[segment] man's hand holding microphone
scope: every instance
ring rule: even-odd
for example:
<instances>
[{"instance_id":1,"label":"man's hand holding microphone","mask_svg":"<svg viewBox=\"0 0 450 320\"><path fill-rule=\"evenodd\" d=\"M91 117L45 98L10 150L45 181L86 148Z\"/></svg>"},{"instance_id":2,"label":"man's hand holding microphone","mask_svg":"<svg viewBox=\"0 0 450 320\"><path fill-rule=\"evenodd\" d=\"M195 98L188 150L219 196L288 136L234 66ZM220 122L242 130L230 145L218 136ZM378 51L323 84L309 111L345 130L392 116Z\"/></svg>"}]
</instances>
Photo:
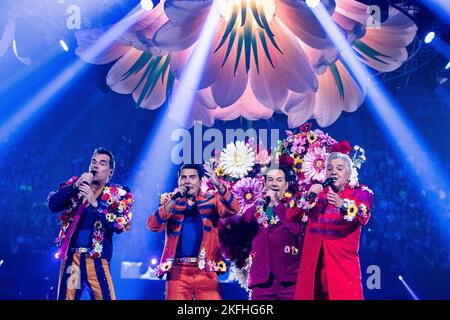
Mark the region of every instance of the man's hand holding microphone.
<instances>
[{"instance_id":1,"label":"man's hand holding microphone","mask_svg":"<svg viewBox=\"0 0 450 320\"><path fill-rule=\"evenodd\" d=\"M79 198L84 198L91 206L95 207L99 206L93 191L90 185L94 178L95 172L96 171L92 171L90 172L86 172L82 174L80 178L76 181L75 186L76 186L78 190L78 194Z\"/></svg>"}]
</instances>

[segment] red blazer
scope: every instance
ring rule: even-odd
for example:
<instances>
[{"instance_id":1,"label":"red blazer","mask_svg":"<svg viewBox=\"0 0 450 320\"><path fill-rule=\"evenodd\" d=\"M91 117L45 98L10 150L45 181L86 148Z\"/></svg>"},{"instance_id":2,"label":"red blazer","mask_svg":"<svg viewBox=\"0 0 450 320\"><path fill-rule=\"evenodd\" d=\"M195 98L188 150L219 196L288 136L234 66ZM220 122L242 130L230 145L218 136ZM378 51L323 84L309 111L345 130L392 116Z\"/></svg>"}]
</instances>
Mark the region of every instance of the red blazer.
<instances>
[{"instance_id":1,"label":"red blazer","mask_svg":"<svg viewBox=\"0 0 450 320\"><path fill-rule=\"evenodd\" d=\"M373 201L373 192L365 186L355 188L347 187L339 194L342 199L352 200L359 209L357 214L353 221L344 220L344 214L337 208L327 202L326 198L327 188L318 197L316 206L307 212L297 207L287 209L287 217L292 221L299 221L304 214L308 214L308 219L296 289L295 300L314 300L315 274L321 247L323 250L327 274L329 296L330 300L359 300L363 299L362 281L359 258L359 244L362 225L366 225L369 219Z\"/></svg>"},{"instance_id":2,"label":"red blazer","mask_svg":"<svg viewBox=\"0 0 450 320\"><path fill-rule=\"evenodd\" d=\"M219 218L223 218L239 212L240 208L239 203L228 189L223 196L218 195L200 194L196 197L196 201L199 212L202 217L203 227L203 235L198 258L198 267L207 271L212 271L221 273L226 272L226 265L222 256L219 245L218 226ZM172 267L181 230L183 224L184 216L183 212L187 205L185 197L177 200L174 207L167 213L163 205L149 217L147 225L150 230L158 232L165 229L166 233L165 238L165 245L161 259L156 271L157 276L162 277L165 273L169 272Z\"/></svg>"}]
</instances>

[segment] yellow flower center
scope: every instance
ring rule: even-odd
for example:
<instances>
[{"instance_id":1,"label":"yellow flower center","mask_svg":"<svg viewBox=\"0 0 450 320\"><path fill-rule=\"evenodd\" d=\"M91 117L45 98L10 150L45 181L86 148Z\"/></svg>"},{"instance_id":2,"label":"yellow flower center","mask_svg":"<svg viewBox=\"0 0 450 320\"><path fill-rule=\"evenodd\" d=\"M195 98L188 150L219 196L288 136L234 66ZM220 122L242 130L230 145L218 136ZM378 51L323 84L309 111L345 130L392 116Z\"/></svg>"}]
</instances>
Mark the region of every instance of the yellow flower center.
<instances>
[{"instance_id":1,"label":"yellow flower center","mask_svg":"<svg viewBox=\"0 0 450 320\"><path fill-rule=\"evenodd\" d=\"M245 199L247 200L251 200L253 197L252 193L249 192L245 194Z\"/></svg>"},{"instance_id":2,"label":"yellow flower center","mask_svg":"<svg viewBox=\"0 0 450 320\"><path fill-rule=\"evenodd\" d=\"M243 162L243 158L238 154L235 154L233 158L234 159L234 163L238 166L242 166Z\"/></svg>"},{"instance_id":3,"label":"yellow flower center","mask_svg":"<svg viewBox=\"0 0 450 320\"><path fill-rule=\"evenodd\" d=\"M323 161L321 160L317 160L315 164L316 168L322 168L323 164Z\"/></svg>"}]
</instances>

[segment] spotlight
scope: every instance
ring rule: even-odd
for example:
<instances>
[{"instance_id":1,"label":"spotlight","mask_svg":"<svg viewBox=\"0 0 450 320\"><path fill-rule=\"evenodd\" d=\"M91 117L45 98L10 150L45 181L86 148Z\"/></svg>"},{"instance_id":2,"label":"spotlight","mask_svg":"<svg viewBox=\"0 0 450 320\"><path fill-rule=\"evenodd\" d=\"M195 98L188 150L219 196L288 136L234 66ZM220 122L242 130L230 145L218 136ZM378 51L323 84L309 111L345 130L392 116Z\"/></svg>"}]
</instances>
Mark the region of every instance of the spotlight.
<instances>
[{"instance_id":1,"label":"spotlight","mask_svg":"<svg viewBox=\"0 0 450 320\"><path fill-rule=\"evenodd\" d=\"M401 282L403 279L401 275L399 275L398 278Z\"/></svg>"},{"instance_id":2,"label":"spotlight","mask_svg":"<svg viewBox=\"0 0 450 320\"><path fill-rule=\"evenodd\" d=\"M69 51L69 47L68 46L64 40L60 40L59 43L63 50L67 52Z\"/></svg>"},{"instance_id":3,"label":"spotlight","mask_svg":"<svg viewBox=\"0 0 450 320\"><path fill-rule=\"evenodd\" d=\"M307 6L312 8L316 7L320 4L320 0L306 0L306 2Z\"/></svg>"},{"instance_id":4,"label":"spotlight","mask_svg":"<svg viewBox=\"0 0 450 320\"><path fill-rule=\"evenodd\" d=\"M153 265L153 266L157 264L157 259L156 258L152 258L151 261L151 265Z\"/></svg>"},{"instance_id":5,"label":"spotlight","mask_svg":"<svg viewBox=\"0 0 450 320\"><path fill-rule=\"evenodd\" d=\"M436 35L435 32L431 31L433 32L429 32L426 36L424 40L426 44L427 44L431 43L434 39Z\"/></svg>"},{"instance_id":6,"label":"spotlight","mask_svg":"<svg viewBox=\"0 0 450 320\"><path fill-rule=\"evenodd\" d=\"M53 259L59 259L60 257L60 253L58 252L56 252L53 257L55 258Z\"/></svg>"},{"instance_id":7,"label":"spotlight","mask_svg":"<svg viewBox=\"0 0 450 320\"><path fill-rule=\"evenodd\" d=\"M449 61L446 66L445 68L446 70L450 69L450 61Z\"/></svg>"},{"instance_id":8,"label":"spotlight","mask_svg":"<svg viewBox=\"0 0 450 320\"><path fill-rule=\"evenodd\" d=\"M0 260L0 267L4 262L4 260Z\"/></svg>"},{"instance_id":9,"label":"spotlight","mask_svg":"<svg viewBox=\"0 0 450 320\"><path fill-rule=\"evenodd\" d=\"M141 6L143 10L148 11L152 10L153 8L153 2L150 0L141 0L140 3Z\"/></svg>"}]
</instances>

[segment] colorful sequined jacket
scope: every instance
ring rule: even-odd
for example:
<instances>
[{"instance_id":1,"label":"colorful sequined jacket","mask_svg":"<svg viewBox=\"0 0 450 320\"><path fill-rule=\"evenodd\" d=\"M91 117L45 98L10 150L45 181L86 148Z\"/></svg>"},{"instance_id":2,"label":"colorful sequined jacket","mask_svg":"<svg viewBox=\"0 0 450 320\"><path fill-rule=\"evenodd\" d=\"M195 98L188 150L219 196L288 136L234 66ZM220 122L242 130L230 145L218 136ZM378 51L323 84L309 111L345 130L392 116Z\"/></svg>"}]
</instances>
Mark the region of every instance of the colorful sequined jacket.
<instances>
[{"instance_id":1,"label":"colorful sequined jacket","mask_svg":"<svg viewBox=\"0 0 450 320\"><path fill-rule=\"evenodd\" d=\"M113 233L120 233L126 230L132 218L132 214L131 210L133 202L133 196L127 187L115 184L108 183L98 197L98 207L96 208L89 206L84 210L89 210L98 216L92 226L91 239L91 246L88 254L94 258L103 258L110 260L112 256L112 237ZM61 184L57 190L50 193L48 197L48 203L49 209L53 212L58 212L63 211L60 217L60 231L58 236L55 240L57 247L61 249L62 244L67 236L71 237L73 235L67 235L77 210L82 205L82 200L78 196L77 188L75 188L75 183L79 177L74 177ZM61 259L65 258L67 253L60 250L58 254ZM70 237L68 240L70 244Z\"/></svg>"},{"instance_id":2,"label":"colorful sequined jacket","mask_svg":"<svg viewBox=\"0 0 450 320\"><path fill-rule=\"evenodd\" d=\"M227 268L221 253L219 243L218 229L219 219L238 213L240 209L239 203L228 189L224 195L199 194L195 200L202 219L203 227L203 235L199 253L198 254L198 265L199 269L221 273L226 272ZM156 212L152 213L148 220L147 225L150 230L158 232L165 229L165 244L161 259L156 271L157 276L161 278L171 269L174 261L180 233L183 225L184 215L183 211L187 208L186 197L176 200L174 207L170 211L166 212L164 200Z\"/></svg>"}]
</instances>

